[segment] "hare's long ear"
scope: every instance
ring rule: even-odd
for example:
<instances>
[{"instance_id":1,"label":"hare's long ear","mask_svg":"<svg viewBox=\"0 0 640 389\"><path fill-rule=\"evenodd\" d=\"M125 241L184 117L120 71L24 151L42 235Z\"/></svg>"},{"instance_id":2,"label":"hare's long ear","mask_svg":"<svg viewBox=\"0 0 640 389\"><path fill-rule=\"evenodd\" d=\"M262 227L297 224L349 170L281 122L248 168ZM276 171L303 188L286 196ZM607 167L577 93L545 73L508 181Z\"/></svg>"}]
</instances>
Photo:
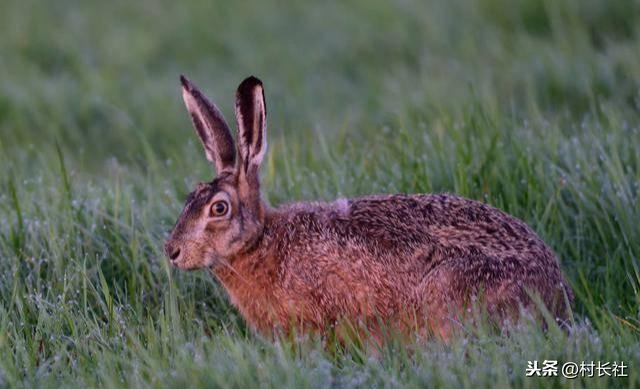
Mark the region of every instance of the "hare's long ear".
<instances>
[{"instance_id":1,"label":"hare's long ear","mask_svg":"<svg viewBox=\"0 0 640 389\"><path fill-rule=\"evenodd\" d=\"M248 175L256 174L265 154L267 148L266 129L266 107L262 83L259 79L252 76L247 78L239 85L236 96L235 112L238 128L238 148L241 160L240 168Z\"/></svg>"},{"instance_id":2,"label":"hare's long ear","mask_svg":"<svg viewBox=\"0 0 640 389\"><path fill-rule=\"evenodd\" d=\"M211 102L185 77L181 75L180 80L182 84L182 93L184 102L191 116L193 124L204 146L207 159L215 164L217 174L220 175L224 172L233 172L235 169L235 149L233 139L228 125L219 109Z\"/></svg>"}]
</instances>

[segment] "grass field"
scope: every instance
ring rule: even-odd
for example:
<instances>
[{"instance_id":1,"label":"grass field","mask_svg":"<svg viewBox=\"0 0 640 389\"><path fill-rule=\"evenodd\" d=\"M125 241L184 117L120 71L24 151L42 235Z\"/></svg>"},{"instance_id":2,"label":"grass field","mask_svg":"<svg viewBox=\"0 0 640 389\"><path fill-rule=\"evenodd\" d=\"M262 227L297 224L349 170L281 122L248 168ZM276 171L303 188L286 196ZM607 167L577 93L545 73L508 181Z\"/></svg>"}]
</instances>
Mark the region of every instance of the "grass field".
<instances>
[{"instance_id":1,"label":"grass field","mask_svg":"<svg viewBox=\"0 0 640 389\"><path fill-rule=\"evenodd\" d=\"M317 5L285 2L136 1L3 0L0 15L0 386L21 387L97 386L336 387L450 386L455 387L640 387L640 3L635 0L433 0L327 2ZM300 199L322 199L382 192L452 192L488 202L528 222L559 255L563 269L575 291L574 324L567 334L552 327L548 332L524 326L505 336L481 329L449 344L429 343L412 353L390 345L376 357L352 348L330 351L314 340L267 341L251 333L216 282L205 272L180 273L168 267L161 245L193 184L213 177L179 96L178 75L184 72L216 101L230 120L236 84L251 73L264 80L269 111L269 151L262 173L266 198L273 205ZM524 377L528 360L623 362L627 378Z\"/></svg>"}]
</instances>

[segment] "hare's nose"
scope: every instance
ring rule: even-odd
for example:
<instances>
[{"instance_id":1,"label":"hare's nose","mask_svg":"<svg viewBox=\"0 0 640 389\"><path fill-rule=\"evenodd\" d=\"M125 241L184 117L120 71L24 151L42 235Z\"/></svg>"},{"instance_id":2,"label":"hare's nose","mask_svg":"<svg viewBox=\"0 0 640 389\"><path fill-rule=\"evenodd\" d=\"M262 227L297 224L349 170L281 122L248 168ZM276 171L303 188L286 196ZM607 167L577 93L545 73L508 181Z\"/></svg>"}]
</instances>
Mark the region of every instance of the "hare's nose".
<instances>
[{"instance_id":1,"label":"hare's nose","mask_svg":"<svg viewBox=\"0 0 640 389\"><path fill-rule=\"evenodd\" d=\"M173 242L169 241L165 243L165 253L172 261L176 260L179 256L181 251L178 245L173 244Z\"/></svg>"},{"instance_id":2,"label":"hare's nose","mask_svg":"<svg viewBox=\"0 0 640 389\"><path fill-rule=\"evenodd\" d=\"M172 261L177 259L179 256L181 251L180 248L177 248L171 252L169 256Z\"/></svg>"}]
</instances>

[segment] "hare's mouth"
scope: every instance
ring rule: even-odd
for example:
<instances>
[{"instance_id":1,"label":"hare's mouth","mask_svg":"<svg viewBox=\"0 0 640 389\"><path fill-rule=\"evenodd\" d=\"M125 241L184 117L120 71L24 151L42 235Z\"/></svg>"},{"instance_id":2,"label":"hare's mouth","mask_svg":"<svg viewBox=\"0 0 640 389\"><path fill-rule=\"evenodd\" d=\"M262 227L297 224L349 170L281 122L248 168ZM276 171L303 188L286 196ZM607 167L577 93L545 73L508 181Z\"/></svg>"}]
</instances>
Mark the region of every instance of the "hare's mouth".
<instances>
[{"instance_id":1,"label":"hare's mouth","mask_svg":"<svg viewBox=\"0 0 640 389\"><path fill-rule=\"evenodd\" d=\"M170 259L169 261L172 266L178 268L183 269L183 263L186 262L182 259L180 258L178 259Z\"/></svg>"},{"instance_id":2,"label":"hare's mouth","mask_svg":"<svg viewBox=\"0 0 640 389\"><path fill-rule=\"evenodd\" d=\"M173 267L183 270L193 270L198 268L201 266L198 266L197 261L193 261L188 259L189 258L179 257L181 258L174 259L170 259L169 261Z\"/></svg>"},{"instance_id":3,"label":"hare's mouth","mask_svg":"<svg viewBox=\"0 0 640 389\"><path fill-rule=\"evenodd\" d=\"M219 266L221 263L217 255L209 254L200 259L196 259L183 256L173 259L169 259L170 264L174 267L183 270L194 270L202 268L213 268Z\"/></svg>"}]
</instances>

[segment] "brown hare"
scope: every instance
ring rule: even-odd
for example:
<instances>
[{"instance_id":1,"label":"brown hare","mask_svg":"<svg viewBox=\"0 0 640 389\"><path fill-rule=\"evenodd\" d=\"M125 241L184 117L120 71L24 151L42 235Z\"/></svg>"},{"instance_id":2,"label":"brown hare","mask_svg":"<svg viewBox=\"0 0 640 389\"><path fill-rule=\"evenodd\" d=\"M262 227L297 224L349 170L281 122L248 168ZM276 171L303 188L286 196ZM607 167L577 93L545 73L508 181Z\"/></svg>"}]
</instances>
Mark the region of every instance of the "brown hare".
<instances>
[{"instance_id":1,"label":"brown hare","mask_svg":"<svg viewBox=\"0 0 640 389\"><path fill-rule=\"evenodd\" d=\"M254 77L247 78L239 85L236 96L237 147L222 113L186 77L181 77L183 98L209 160L215 165L217 176L210 182L200 183L187 199L184 209L166 243L165 250L172 265L182 269L209 268L224 286L231 300L251 327L264 334L314 331L324 334L338 323L348 321L375 337L380 336L381 323L406 334L449 337L463 318L471 316L472 306L478 305L499 325L517 320L524 311L540 317L541 302L558 321L566 320L573 296L552 250L524 223L486 204L449 194L376 195L330 202L303 202L272 208L261 199L259 169L267 148L266 106L261 81Z\"/></svg>"}]
</instances>

